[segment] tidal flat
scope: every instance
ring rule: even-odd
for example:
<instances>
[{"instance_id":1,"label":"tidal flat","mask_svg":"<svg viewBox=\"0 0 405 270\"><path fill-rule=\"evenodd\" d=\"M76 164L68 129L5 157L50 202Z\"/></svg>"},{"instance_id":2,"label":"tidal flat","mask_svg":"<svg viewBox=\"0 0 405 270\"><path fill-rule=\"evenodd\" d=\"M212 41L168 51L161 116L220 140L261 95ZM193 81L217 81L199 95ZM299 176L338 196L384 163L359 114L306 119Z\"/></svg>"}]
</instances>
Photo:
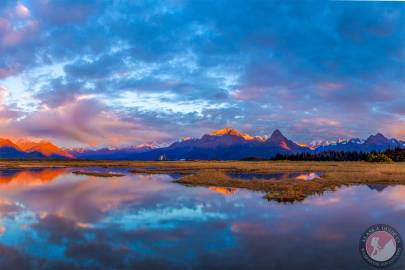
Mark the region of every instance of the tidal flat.
<instances>
[{"instance_id":1,"label":"tidal flat","mask_svg":"<svg viewBox=\"0 0 405 270\"><path fill-rule=\"evenodd\" d=\"M55 160L51 161L4 161L0 162L0 168L6 169L15 168L68 167L72 168L77 167L126 168L133 174L175 174L181 176L173 182L189 186L208 186L230 188L240 188L264 192L266 199L281 202L288 202L301 201L311 195L335 190L341 186L362 185L405 185L405 163L332 162L281 161L262 161L256 162L234 161L95 161L73 160ZM263 180L269 174L287 175L281 181ZM320 175L311 178L309 182L305 177L298 177L305 174L310 175ZM106 176L115 176L107 173L93 172L83 172L93 174L102 174Z\"/></svg>"}]
</instances>

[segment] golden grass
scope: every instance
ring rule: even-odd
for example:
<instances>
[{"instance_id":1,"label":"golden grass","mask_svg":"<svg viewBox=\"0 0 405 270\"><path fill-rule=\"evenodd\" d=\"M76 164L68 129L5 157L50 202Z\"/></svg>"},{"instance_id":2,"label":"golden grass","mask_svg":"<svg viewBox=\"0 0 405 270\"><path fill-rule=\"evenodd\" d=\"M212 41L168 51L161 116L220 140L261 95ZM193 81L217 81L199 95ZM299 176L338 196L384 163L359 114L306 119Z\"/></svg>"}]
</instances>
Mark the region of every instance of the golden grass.
<instances>
[{"instance_id":1,"label":"golden grass","mask_svg":"<svg viewBox=\"0 0 405 270\"><path fill-rule=\"evenodd\" d=\"M307 164L306 168L313 172L323 172L322 179L316 179L308 181L304 181L295 179L288 179L279 181L259 180L260 179L245 180L232 178L226 174L228 171L212 170L204 170L192 175L186 176L175 182L188 185L229 187L250 189L251 190L262 191L266 193L265 198L282 202L287 202L300 201L304 199L308 196L334 190L339 187L343 186L365 184L383 184L387 185L400 184L405 184L405 164L372 164L360 162L349 162L336 164L329 163L311 164ZM297 161L295 171L300 172L309 170L302 170L301 164ZM289 162L293 166L296 162Z\"/></svg>"},{"instance_id":2,"label":"golden grass","mask_svg":"<svg viewBox=\"0 0 405 270\"><path fill-rule=\"evenodd\" d=\"M384 184L389 185L398 184L405 185L405 163L378 163L356 162L320 162L298 161L267 161L253 162L231 161L181 161L177 162L163 161L90 161L68 160L57 160L53 161L0 161L0 168L52 167L125 167L131 169L132 173L184 174L182 178L175 182L187 185L192 185L243 188L265 192L266 199L287 202L303 199L310 195L320 193L347 185L372 184ZM322 172L322 178L309 181L303 181L290 179L278 181L273 181L254 179L248 181L229 177L227 173L281 173L284 172Z\"/></svg>"},{"instance_id":3,"label":"golden grass","mask_svg":"<svg viewBox=\"0 0 405 270\"><path fill-rule=\"evenodd\" d=\"M369 166L369 163L361 162L318 162L296 161L262 161L258 162L236 161L151 161L94 161L72 160L31 160L25 161L0 161L0 168L29 167L107 167L123 167L140 169L144 169L148 170L152 168L162 170L175 170L179 171L192 170L216 169L221 170L231 170L234 172L254 172L258 173L277 172L301 171L328 170L336 167L345 166L345 164L359 164L356 166Z\"/></svg>"}]
</instances>

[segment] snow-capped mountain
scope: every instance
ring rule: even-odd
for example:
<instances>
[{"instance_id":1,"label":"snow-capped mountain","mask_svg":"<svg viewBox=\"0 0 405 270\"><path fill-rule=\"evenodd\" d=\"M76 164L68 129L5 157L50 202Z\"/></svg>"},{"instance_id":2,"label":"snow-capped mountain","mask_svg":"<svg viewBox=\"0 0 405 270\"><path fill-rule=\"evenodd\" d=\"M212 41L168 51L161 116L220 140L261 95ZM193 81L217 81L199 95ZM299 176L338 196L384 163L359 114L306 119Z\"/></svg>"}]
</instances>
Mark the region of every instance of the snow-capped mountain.
<instances>
[{"instance_id":1,"label":"snow-capped mountain","mask_svg":"<svg viewBox=\"0 0 405 270\"><path fill-rule=\"evenodd\" d=\"M350 143L357 144L361 144L365 142L365 140L358 138L340 138L336 140L315 140L310 143L309 146L314 149L318 147L323 146L323 147L328 146L342 144L346 144Z\"/></svg>"},{"instance_id":2,"label":"snow-capped mountain","mask_svg":"<svg viewBox=\"0 0 405 270\"><path fill-rule=\"evenodd\" d=\"M287 139L279 130L275 130L270 136L254 136L244 133L232 128L227 127L223 129L217 130L204 135L200 138L190 138L177 141L165 148L161 148L148 152L146 152L136 156L137 159L156 159L159 155L164 155L170 159L201 159L208 160L212 159L227 160L232 160L252 156L265 158L269 158L279 153L287 154L308 151L309 148L300 146L291 140Z\"/></svg>"},{"instance_id":3,"label":"snow-capped mountain","mask_svg":"<svg viewBox=\"0 0 405 270\"><path fill-rule=\"evenodd\" d=\"M380 134L373 135L365 140L357 138L341 139L333 141L315 141L309 146L303 144L299 144L289 139L278 130L276 130L269 135L259 136L253 136L239 131L233 128L227 127L203 135L199 138L184 137L165 147L153 146L147 145L117 149L102 149L83 152L76 155L78 158L93 159L121 159L144 160L157 160L162 154L169 159L197 159L210 160L214 159L225 160L234 160L249 157L270 158L277 154L291 154L303 152L316 153L327 151L355 151L359 152L382 151L388 148L393 148L404 143L394 139L388 139Z\"/></svg>"},{"instance_id":4,"label":"snow-capped mountain","mask_svg":"<svg viewBox=\"0 0 405 270\"><path fill-rule=\"evenodd\" d=\"M333 151L358 152L383 151L387 149L393 149L399 147L404 147L401 141L393 138L389 139L380 133L370 136L365 140L357 138L349 139L344 139L332 142L319 144L312 148L316 151L314 152Z\"/></svg>"},{"instance_id":5,"label":"snow-capped mountain","mask_svg":"<svg viewBox=\"0 0 405 270\"><path fill-rule=\"evenodd\" d=\"M312 153L318 153L326 151L349 152L359 152L382 151L399 147L405 148L405 142L392 138L387 138L380 133L370 136L365 140L358 138L339 139L332 141L317 140L308 145L297 143L289 139L276 129L270 135L254 136L239 131L233 128L227 127L203 135L199 138L184 137L169 145L161 145L157 143L152 143L123 147L112 147L97 149L77 149L65 150L48 141L35 142L27 140L19 140L15 142L8 139L0 139L0 158L72 158L102 160L156 160L159 156L164 155L169 159L175 160L179 159L226 160L236 160L248 157L270 158L278 154L286 155L305 152Z\"/></svg>"}]
</instances>

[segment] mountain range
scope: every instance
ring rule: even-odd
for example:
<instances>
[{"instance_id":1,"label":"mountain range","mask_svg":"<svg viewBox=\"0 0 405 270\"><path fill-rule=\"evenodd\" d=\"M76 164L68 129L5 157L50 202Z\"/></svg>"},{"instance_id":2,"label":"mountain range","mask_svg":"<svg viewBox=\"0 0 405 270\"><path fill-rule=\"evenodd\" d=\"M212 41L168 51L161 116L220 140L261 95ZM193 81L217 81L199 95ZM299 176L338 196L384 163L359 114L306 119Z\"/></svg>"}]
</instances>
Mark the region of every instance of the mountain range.
<instances>
[{"instance_id":1,"label":"mountain range","mask_svg":"<svg viewBox=\"0 0 405 270\"><path fill-rule=\"evenodd\" d=\"M318 144L306 145L297 143L287 138L278 130L273 131L270 136L252 136L228 127L204 135L200 138L192 138L186 137L179 140L166 147L158 147L151 145L143 145L136 147L116 149L84 150L80 152L72 152L70 153L81 159L140 160L156 160L162 157L171 160L179 160L183 159L188 160L237 160L248 157L270 158L278 154L291 154L305 152L317 153L327 151L365 152L378 151L383 151L389 148L393 148L400 147L405 148L405 142L395 139L389 139L379 133L378 134L369 136L366 140L356 138L352 139L341 139L337 141L328 142L318 142Z\"/></svg>"},{"instance_id":2,"label":"mountain range","mask_svg":"<svg viewBox=\"0 0 405 270\"><path fill-rule=\"evenodd\" d=\"M0 138L0 158L3 159L13 158L22 159L39 159L54 158L58 159L65 158L75 158L75 156L59 147L48 141L42 140L38 142L27 140L20 140L13 142L8 139L4 139Z\"/></svg>"},{"instance_id":3,"label":"mountain range","mask_svg":"<svg viewBox=\"0 0 405 270\"><path fill-rule=\"evenodd\" d=\"M357 138L347 139L340 139L336 141L314 141L309 145L299 144L287 138L278 130L273 131L270 136L253 136L240 132L235 129L227 127L204 135L200 138L193 138L185 137L165 147L154 144L145 144L131 147L119 148L104 148L95 150L89 149L79 149L65 150L47 141L34 142L27 140L19 140L14 143L7 139L0 139L0 158L73 158L95 160L155 160L159 159L182 160L237 160L248 157L270 158L278 154L292 154L305 152L316 153L327 151L361 152L382 151L399 147L405 148L405 142L393 138L389 139L380 133L370 136L365 140Z\"/></svg>"}]
</instances>

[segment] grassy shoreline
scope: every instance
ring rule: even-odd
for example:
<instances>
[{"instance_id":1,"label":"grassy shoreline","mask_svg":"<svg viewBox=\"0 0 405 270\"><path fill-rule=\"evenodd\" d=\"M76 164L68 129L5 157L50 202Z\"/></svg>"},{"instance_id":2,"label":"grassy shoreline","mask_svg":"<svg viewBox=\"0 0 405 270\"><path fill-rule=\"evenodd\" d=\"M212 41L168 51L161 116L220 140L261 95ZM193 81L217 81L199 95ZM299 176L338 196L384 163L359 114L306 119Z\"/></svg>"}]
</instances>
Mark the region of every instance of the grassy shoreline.
<instances>
[{"instance_id":1,"label":"grassy shoreline","mask_svg":"<svg viewBox=\"0 0 405 270\"><path fill-rule=\"evenodd\" d=\"M239 179L232 178L222 172L206 171L186 176L174 182L190 186L211 186L233 188L242 188L266 193L264 197L269 200L281 202L292 202L304 200L306 197L317 194L321 194L328 191L333 191L340 187L354 185L405 185L405 167L403 173L396 172L382 171L373 173L369 171L357 172L343 172L345 171L325 173L321 178L308 181L289 179L278 181L270 181L254 179L248 181Z\"/></svg>"},{"instance_id":2,"label":"grassy shoreline","mask_svg":"<svg viewBox=\"0 0 405 270\"><path fill-rule=\"evenodd\" d=\"M76 175L94 176L99 177L120 177L125 176L124 174L110 173L93 172L81 171L73 171L72 173Z\"/></svg>"},{"instance_id":3,"label":"grassy shoreline","mask_svg":"<svg viewBox=\"0 0 405 270\"><path fill-rule=\"evenodd\" d=\"M405 185L405 163L378 163L356 162L319 162L297 161L262 161L258 162L224 161L181 161L177 162L137 161L70 161L60 160L56 161L0 161L0 169L14 168L66 167L103 167L107 168L122 167L129 168L131 173L176 174L183 176L174 182L189 186L200 186L234 188L242 188L265 192L265 198L282 202L290 202L303 200L308 196L334 190L338 187L363 184L370 185ZM322 172L322 178L309 181L303 181L292 179L288 179L280 181L270 181L254 179L248 181L230 177L227 173L256 173L260 174L273 173L283 173L286 172Z\"/></svg>"},{"instance_id":4,"label":"grassy shoreline","mask_svg":"<svg viewBox=\"0 0 405 270\"><path fill-rule=\"evenodd\" d=\"M322 170L329 171L349 166L354 169L358 168L379 166L382 165L388 167L403 167L405 163L371 163L359 161L350 162L308 161L114 161L104 160L100 161L96 160L92 161L84 160L0 160L0 168L24 168L62 167L95 167L116 168L123 167L136 169L153 170L170 171L177 170L181 171L190 170L203 170L207 169L228 170L246 172L259 172L257 173L276 172L305 171Z\"/></svg>"}]
</instances>

